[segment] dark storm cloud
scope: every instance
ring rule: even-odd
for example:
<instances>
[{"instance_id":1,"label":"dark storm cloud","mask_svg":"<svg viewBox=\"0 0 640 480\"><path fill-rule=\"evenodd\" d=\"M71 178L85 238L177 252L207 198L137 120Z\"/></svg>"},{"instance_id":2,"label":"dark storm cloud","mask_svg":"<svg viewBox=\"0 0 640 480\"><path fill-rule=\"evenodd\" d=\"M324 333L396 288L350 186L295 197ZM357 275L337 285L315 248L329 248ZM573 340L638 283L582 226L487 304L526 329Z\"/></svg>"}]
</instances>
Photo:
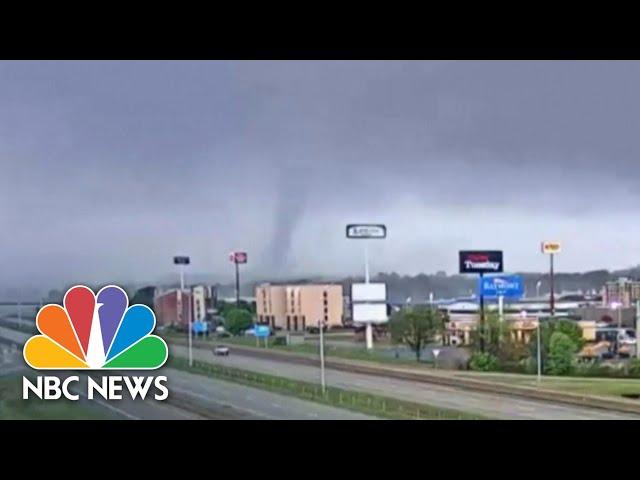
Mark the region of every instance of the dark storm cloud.
<instances>
[{"instance_id":1,"label":"dark storm cloud","mask_svg":"<svg viewBox=\"0 0 640 480\"><path fill-rule=\"evenodd\" d=\"M640 233L632 220L638 203L640 102L640 64L633 62L0 62L0 159L2 163L0 219L4 233L2 238L4 282L68 278L93 280L150 279L171 270L170 257L178 251L191 253L196 271L231 274L225 255L237 247L250 251L249 276L301 273L343 274L361 270L359 249L342 238L345 221L386 221L391 228L388 242L376 245L376 269L412 273L455 268L455 249L475 246L504 247L514 268L536 269L541 261L535 250L541 237L559 238L569 245L563 255L565 270L625 266L639 262L640 254L633 241Z\"/></svg>"}]
</instances>

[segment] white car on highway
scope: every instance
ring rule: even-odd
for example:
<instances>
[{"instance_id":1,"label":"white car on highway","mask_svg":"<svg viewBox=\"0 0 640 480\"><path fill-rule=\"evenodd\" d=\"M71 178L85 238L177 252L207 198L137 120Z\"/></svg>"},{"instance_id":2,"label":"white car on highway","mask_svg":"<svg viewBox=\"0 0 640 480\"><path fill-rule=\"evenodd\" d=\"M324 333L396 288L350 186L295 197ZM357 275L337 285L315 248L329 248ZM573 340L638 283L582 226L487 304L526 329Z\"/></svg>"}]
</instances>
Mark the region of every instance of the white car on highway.
<instances>
[{"instance_id":1,"label":"white car on highway","mask_svg":"<svg viewBox=\"0 0 640 480\"><path fill-rule=\"evenodd\" d=\"M228 356L229 354L229 348L224 346L216 346L213 351L213 354L216 356Z\"/></svg>"}]
</instances>

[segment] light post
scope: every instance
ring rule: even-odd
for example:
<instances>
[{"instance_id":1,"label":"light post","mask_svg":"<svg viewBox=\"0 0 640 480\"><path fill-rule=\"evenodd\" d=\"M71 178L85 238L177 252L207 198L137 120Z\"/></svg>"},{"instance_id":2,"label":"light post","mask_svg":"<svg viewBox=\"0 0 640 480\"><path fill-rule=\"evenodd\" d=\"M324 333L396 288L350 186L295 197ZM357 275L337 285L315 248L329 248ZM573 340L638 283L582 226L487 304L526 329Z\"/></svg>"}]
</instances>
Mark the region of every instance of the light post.
<instances>
[{"instance_id":1,"label":"light post","mask_svg":"<svg viewBox=\"0 0 640 480\"><path fill-rule=\"evenodd\" d=\"M179 323L182 325L183 317L182 296L184 292L184 271L185 265L190 265L190 257L186 256L174 256L174 264L179 265L180 277L180 291L178 296L177 294L177 304ZM189 305L188 326L188 352L189 366L193 366L192 347L192 334L191 313L191 309Z\"/></svg>"},{"instance_id":2,"label":"light post","mask_svg":"<svg viewBox=\"0 0 640 480\"><path fill-rule=\"evenodd\" d=\"M320 348L319 346L320 354L321 380L321 386L323 396L325 393L326 388L325 373L324 349L324 337L323 333L324 327L324 323L321 319L318 322L320 338Z\"/></svg>"},{"instance_id":3,"label":"light post","mask_svg":"<svg viewBox=\"0 0 640 480\"><path fill-rule=\"evenodd\" d=\"M622 305L620 302L616 301L610 304L611 308L615 310L616 310L617 320L617 328L621 328L621 309Z\"/></svg>"},{"instance_id":4,"label":"light post","mask_svg":"<svg viewBox=\"0 0 640 480\"><path fill-rule=\"evenodd\" d=\"M542 317L538 316L537 321L537 333L536 337L537 343L537 384L539 385L541 381L541 373L542 375L541 366L541 330L540 326L541 322L541 318ZM527 313L526 310L521 310L521 317L524 321L527 317Z\"/></svg>"}]
</instances>

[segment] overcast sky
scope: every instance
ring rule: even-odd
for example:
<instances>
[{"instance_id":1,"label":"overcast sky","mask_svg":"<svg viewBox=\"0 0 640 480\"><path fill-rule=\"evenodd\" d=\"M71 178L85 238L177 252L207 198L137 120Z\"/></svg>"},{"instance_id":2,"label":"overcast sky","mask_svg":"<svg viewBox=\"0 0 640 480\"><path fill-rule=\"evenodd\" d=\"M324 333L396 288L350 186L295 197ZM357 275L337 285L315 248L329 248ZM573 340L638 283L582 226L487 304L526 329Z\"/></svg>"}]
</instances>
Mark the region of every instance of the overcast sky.
<instances>
[{"instance_id":1,"label":"overcast sky","mask_svg":"<svg viewBox=\"0 0 640 480\"><path fill-rule=\"evenodd\" d=\"M316 274L343 275L363 273L362 243L343 238L346 222L380 222L388 225L388 239L371 244L371 270L413 274L457 270L457 250L468 248L504 249L507 271L540 271L548 266L538 247L541 239L562 240L564 249L556 261L560 271L622 268L640 263L640 62L354 62L0 62L0 225L0 283L145 281L173 272L172 255L191 254L194 272L233 276L227 255L234 248L249 252L248 276Z\"/></svg>"}]
</instances>

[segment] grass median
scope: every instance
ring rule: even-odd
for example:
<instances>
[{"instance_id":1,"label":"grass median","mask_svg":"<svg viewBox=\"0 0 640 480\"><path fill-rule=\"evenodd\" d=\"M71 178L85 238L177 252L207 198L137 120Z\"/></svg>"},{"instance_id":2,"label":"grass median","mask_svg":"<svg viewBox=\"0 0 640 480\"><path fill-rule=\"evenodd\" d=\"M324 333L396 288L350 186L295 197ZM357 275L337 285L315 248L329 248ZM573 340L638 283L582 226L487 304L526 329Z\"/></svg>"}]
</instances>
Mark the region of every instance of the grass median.
<instances>
[{"instance_id":1,"label":"grass median","mask_svg":"<svg viewBox=\"0 0 640 480\"><path fill-rule=\"evenodd\" d=\"M111 420L115 417L99 408L78 403L80 402L63 399L45 401L37 398L31 398L27 400L22 400L22 376L16 376L0 377L0 420Z\"/></svg>"},{"instance_id":2,"label":"grass median","mask_svg":"<svg viewBox=\"0 0 640 480\"><path fill-rule=\"evenodd\" d=\"M229 381L272 392L362 413L381 418L403 420L481 420L487 418L482 416L464 412L390 398L362 392L351 391L333 387L327 387L323 393L320 385L221 365L198 361L193 361L193 366L189 367L187 360L181 357L172 357L167 363L168 367Z\"/></svg>"}]
</instances>

